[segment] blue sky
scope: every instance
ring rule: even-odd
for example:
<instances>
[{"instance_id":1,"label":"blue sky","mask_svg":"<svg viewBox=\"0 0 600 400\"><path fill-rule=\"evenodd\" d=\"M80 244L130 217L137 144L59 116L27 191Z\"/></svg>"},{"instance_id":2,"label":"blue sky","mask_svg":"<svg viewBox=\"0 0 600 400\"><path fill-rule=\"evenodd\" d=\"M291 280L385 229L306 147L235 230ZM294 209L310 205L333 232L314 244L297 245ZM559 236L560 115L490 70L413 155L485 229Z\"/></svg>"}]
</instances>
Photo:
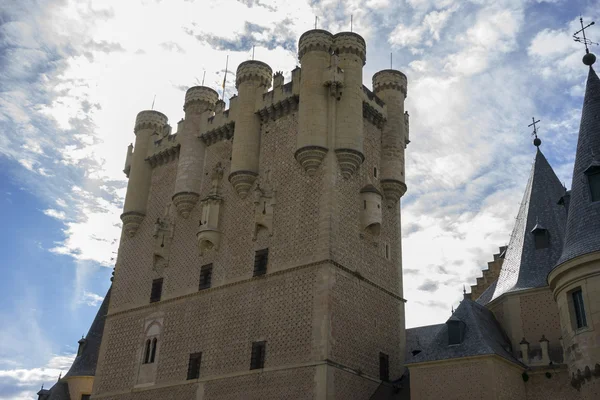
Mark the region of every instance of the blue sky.
<instances>
[{"instance_id":1,"label":"blue sky","mask_svg":"<svg viewBox=\"0 0 600 400\"><path fill-rule=\"evenodd\" d=\"M443 322L462 296L462 284L471 285L497 249L508 241L534 155L528 125L534 115L541 120L542 149L560 178L569 186L587 68L581 63L582 47L571 40L581 12L589 22L600 15L599 1L475 0L313 0L168 0L95 1L87 0L7 0L0 4L0 204L3 276L0 289L0 399L31 399L43 381L49 386L68 368L80 336L85 333L108 287L120 231L119 220L126 184L122 168L137 111L149 108L156 94L156 109L167 114L173 127L181 117L185 88L199 83L206 70L205 84L217 89L221 83L227 54L231 71L250 56L254 44L256 57L288 77L296 64L297 37L313 27L315 15L319 17L319 27L335 32L348 29L353 14L354 30L364 36L368 45L364 79L368 88L374 72L389 67L389 54L393 53L394 67L408 74L409 84L406 107L411 116L411 142L407 150L407 193L402 202L404 275L408 327ZM600 31L590 30L590 37L600 39ZM226 97L236 93L231 82Z\"/></svg>"}]
</instances>

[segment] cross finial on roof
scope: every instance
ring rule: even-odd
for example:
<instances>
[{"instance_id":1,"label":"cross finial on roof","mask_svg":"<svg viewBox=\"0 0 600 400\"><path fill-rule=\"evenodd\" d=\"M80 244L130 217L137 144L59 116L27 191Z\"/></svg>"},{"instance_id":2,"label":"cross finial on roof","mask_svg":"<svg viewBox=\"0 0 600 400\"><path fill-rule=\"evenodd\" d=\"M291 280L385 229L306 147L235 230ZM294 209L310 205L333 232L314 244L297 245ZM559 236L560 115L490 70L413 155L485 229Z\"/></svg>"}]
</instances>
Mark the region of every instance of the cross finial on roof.
<instances>
[{"instance_id":1,"label":"cross finial on roof","mask_svg":"<svg viewBox=\"0 0 600 400\"><path fill-rule=\"evenodd\" d=\"M539 147L541 145L541 141L538 137L538 133L537 129L536 124L540 122L540 121L538 118L537 122L533 116L532 118L532 123L528 125L528 127L532 127L533 125L533 130L532 134L535 138L533 142L533 144L537 147Z\"/></svg>"},{"instance_id":2,"label":"cross finial on roof","mask_svg":"<svg viewBox=\"0 0 600 400\"><path fill-rule=\"evenodd\" d=\"M584 43L586 54L583 58L583 64L590 66L594 63L596 59L595 55L589 52L588 45L598 45L598 43L593 42L586 37L585 30L596 23L593 21L584 27L582 16L580 16L580 22L582 29L581 29L573 34L573 40L580 43ZM580 33L582 36L578 36Z\"/></svg>"}]
</instances>

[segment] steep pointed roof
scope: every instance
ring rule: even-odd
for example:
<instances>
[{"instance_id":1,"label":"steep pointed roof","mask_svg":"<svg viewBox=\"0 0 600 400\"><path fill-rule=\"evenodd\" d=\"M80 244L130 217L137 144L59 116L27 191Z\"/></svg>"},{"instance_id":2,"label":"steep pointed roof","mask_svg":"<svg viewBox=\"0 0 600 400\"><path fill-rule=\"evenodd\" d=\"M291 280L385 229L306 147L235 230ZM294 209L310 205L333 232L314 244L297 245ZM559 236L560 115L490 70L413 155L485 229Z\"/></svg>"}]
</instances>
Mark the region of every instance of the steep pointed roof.
<instances>
[{"instance_id":1,"label":"steep pointed roof","mask_svg":"<svg viewBox=\"0 0 600 400\"><path fill-rule=\"evenodd\" d=\"M600 121L598 117L600 113L600 80L594 70L590 65L583 107L572 181L569 209L566 227L564 246L561 256L556 265L558 265L579 256L600 250L600 202L592 202L591 200L587 177L584 172L596 162L600 162Z\"/></svg>"},{"instance_id":2,"label":"steep pointed roof","mask_svg":"<svg viewBox=\"0 0 600 400\"><path fill-rule=\"evenodd\" d=\"M512 354L509 340L491 311L469 299L463 299L449 320L457 319L465 323L464 337L460 344L449 345L448 332L448 324L433 325L424 330L415 330L414 334L407 328L407 338L422 333L424 345L421 352L413 356L407 355L406 364L426 362L482 355L497 355L517 364L522 365ZM416 342L415 337L411 341Z\"/></svg>"},{"instance_id":3,"label":"steep pointed roof","mask_svg":"<svg viewBox=\"0 0 600 400\"><path fill-rule=\"evenodd\" d=\"M104 326L109 304L111 291L112 286L108 291L97 313L83 342L81 352L75 359L69 370L65 376L65 378L76 376L95 376L95 373Z\"/></svg>"},{"instance_id":4,"label":"steep pointed roof","mask_svg":"<svg viewBox=\"0 0 600 400\"><path fill-rule=\"evenodd\" d=\"M538 148L535 159L511 236L498 279L478 298L478 304L485 304L505 293L515 291L546 286L546 278L549 271L553 268L561 253L563 245L564 231L566 220L566 211L558 202L565 193L565 189L552 169L544 155ZM542 227L549 234L549 247L541 249L536 249L533 231Z\"/></svg>"}]
</instances>

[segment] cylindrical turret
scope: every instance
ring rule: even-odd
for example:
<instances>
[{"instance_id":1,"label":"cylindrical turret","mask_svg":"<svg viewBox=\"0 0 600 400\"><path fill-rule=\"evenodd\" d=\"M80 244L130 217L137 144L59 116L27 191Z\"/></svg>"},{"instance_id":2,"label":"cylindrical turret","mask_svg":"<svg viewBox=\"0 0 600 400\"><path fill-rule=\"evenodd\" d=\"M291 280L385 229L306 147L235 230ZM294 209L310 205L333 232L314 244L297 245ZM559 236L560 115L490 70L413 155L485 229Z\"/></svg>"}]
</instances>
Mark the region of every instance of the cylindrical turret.
<instances>
[{"instance_id":1,"label":"cylindrical turret","mask_svg":"<svg viewBox=\"0 0 600 400\"><path fill-rule=\"evenodd\" d=\"M363 142L363 108L362 101L363 85L362 81L363 75L363 67L366 61L366 45L364 40L360 35L350 32L341 32L333 36L335 52L339 58L339 67L344 71L344 80L336 111L335 152L344 178L350 178L364 161Z\"/></svg>"},{"instance_id":2,"label":"cylindrical turret","mask_svg":"<svg viewBox=\"0 0 600 400\"><path fill-rule=\"evenodd\" d=\"M182 123L178 132L180 148L173 203L182 217L187 218L198 200L202 183L205 149L205 144L197 137L207 119L214 109L218 98L217 92L209 87L196 86L187 90L184 103L185 119Z\"/></svg>"},{"instance_id":3,"label":"cylindrical turret","mask_svg":"<svg viewBox=\"0 0 600 400\"><path fill-rule=\"evenodd\" d=\"M388 69L377 72L373 77L373 89L375 94L385 102L387 110L387 120L384 126L382 134L381 167L380 182L389 206L393 206L404 194L407 188L405 182L405 148L408 141L408 135L403 104L407 94L407 77L401 72L396 70Z\"/></svg>"},{"instance_id":4,"label":"cylindrical turret","mask_svg":"<svg viewBox=\"0 0 600 400\"><path fill-rule=\"evenodd\" d=\"M236 79L236 87L238 91L238 110L236 115L231 164L231 172L229 176L229 180L241 198L246 197L258 174L260 143L260 118L255 113L258 102L262 101L262 94L270 87L272 78L272 69L266 64L260 61L250 60L240 64L237 70Z\"/></svg>"},{"instance_id":5,"label":"cylindrical turret","mask_svg":"<svg viewBox=\"0 0 600 400\"><path fill-rule=\"evenodd\" d=\"M299 51L298 55L301 65L301 76L299 100L297 149L295 157L309 175L313 176L328 151L327 135L328 119L328 90L324 85L324 73L330 64L330 55L333 44L333 35L327 31L315 29L306 32L300 37L298 47Z\"/></svg>"},{"instance_id":6,"label":"cylindrical turret","mask_svg":"<svg viewBox=\"0 0 600 400\"><path fill-rule=\"evenodd\" d=\"M152 136L155 132L160 135L168 129L168 118L163 114L157 111L151 110L148 110L138 113L135 124L134 131L136 138L134 150L131 160L131 164L128 184L124 206L124 211L121 217L126 234L131 237L134 236L146 213L146 207L151 181L151 166L146 160L149 148L152 140Z\"/></svg>"}]
</instances>

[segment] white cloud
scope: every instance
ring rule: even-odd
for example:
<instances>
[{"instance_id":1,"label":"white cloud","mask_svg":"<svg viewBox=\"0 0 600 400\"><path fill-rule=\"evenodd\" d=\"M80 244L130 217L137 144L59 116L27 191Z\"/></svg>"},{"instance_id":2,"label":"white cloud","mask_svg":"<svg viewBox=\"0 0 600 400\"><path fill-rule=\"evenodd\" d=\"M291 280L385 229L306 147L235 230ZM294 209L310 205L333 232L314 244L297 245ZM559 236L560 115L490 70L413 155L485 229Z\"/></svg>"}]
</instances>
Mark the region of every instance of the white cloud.
<instances>
[{"instance_id":1,"label":"white cloud","mask_svg":"<svg viewBox=\"0 0 600 400\"><path fill-rule=\"evenodd\" d=\"M81 299L80 302L92 307L97 307L104 299L103 297L97 294L90 292L84 291Z\"/></svg>"},{"instance_id":2,"label":"white cloud","mask_svg":"<svg viewBox=\"0 0 600 400\"><path fill-rule=\"evenodd\" d=\"M55 218L59 220L64 220L67 218L65 213L64 211L60 211L53 209L47 209L43 211L45 215Z\"/></svg>"}]
</instances>

